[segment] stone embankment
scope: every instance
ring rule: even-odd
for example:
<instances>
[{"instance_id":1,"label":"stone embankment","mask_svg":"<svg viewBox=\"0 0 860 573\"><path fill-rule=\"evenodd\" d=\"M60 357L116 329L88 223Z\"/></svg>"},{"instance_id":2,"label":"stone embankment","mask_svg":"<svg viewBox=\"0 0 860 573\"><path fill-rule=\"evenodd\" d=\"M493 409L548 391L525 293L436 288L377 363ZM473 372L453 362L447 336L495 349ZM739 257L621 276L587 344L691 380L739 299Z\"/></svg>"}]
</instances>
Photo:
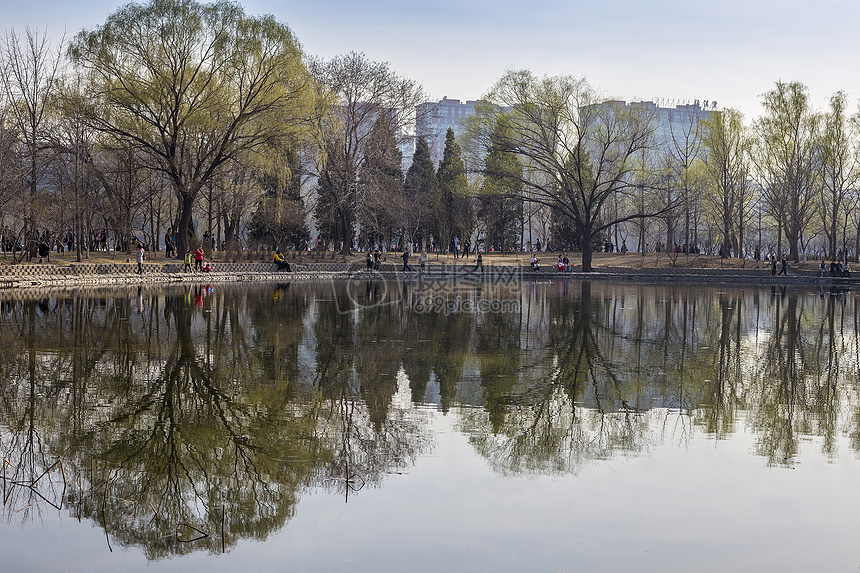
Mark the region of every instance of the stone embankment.
<instances>
[{"instance_id":1,"label":"stone embankment","mask_svg":"<svg viewBox=\"0 0 860 573\"><path fill-rule=\"evenodd\" d=\"M162 263L148 262L143 265L143 274L137 274L137 263L96 263L0 265L0 288L43 288L87 286L133 285L137 284L158 285L189 283L292 281L311 281L364 278L403 279L418 276L418 264L411 265L413 272L401 272L402 264L384 263L379 271L367 271L362 263L313 262L293 265L292 272L277 272L274 263L238 263L216 262L211 273L195 273L183 272L184 264L173 262ZM474 264L430 263L423 276L471 280L544 280L564 278L579 280L619 280L635 282L686 282L770 284L851 284L858 282L857 278L842 278L820 277L818 272L792 270L788 276L773 276L768 268L760 266L749 268L600 267L592 273L573 272L561 273L550 267L536 273L528 266L506 265L486 265L482 271L476 270Z\"/></svg>"}]
</instances>

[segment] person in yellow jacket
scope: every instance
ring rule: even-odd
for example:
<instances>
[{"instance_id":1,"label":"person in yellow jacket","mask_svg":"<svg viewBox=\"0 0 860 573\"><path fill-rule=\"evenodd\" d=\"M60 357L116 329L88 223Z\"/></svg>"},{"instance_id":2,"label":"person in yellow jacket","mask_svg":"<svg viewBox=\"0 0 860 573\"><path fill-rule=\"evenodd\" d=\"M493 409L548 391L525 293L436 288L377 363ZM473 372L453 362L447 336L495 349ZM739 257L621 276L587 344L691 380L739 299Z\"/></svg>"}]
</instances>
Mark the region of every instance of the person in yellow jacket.
<instances>
[{"instance_id":1,"label":"person in yellow jacket","mask_svg":"<svg viewBox=\"0 0 860 573\"><path fill-rule=\"evenodd\" d=\"M193 270L192 266L193 262L193 253L189 251L185 255L183 272L192 272Z\"/></svg>"},{"instance_id":2,"label":"person in yellow jacket","mask_svg":"<svg viewBox=\"0 0 860 573\"><path fill-rule=\"evenodd\" d=\"M285 261L284 256L277 249L273 257L273 261L277 266L277 270L280 271L286 269L287 273L291 271L289 264Z\"/></svg>"}]
</instances>

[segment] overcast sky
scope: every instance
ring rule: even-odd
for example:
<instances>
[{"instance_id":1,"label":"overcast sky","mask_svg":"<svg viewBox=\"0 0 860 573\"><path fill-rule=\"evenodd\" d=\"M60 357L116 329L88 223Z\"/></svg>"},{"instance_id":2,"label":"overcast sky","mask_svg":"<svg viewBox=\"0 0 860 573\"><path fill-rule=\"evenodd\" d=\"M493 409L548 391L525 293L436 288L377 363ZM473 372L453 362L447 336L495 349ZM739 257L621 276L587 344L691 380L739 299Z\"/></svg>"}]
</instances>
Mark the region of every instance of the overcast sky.
<instances>
[{"instance_id":1,"label":"overcast sky","mask_svg":"<svg viewBox=\"0 0 860 573\"><path fill-rule=\"evenodd\" d=\"M776 81L801 81L808 86L814 108L825 109L830 96L839 89L847 92L854 112L860 93L860 34L860 3L856 0L723 0L719 2L692 2L685 0L600 0L582 1L438 0L418 3L386 0L359 2L343 0L292 1L288 0L246 0L242 3L249 14L270 13L290 26L308 53L326 58L351 51L363 52L371 59L389 61L398 73L421 81L430 99L477 99L509 68L527 68L539 75L568 74L585 78L608 96L621 99L706 100L741 110L749 122L761 113L760 95L773 88ZM65 0L0 0L2 28L21 30L26 25L57 38L100 25L122 3L112 0L92 0L82 3Z\"/></svg>"}]
</instances>

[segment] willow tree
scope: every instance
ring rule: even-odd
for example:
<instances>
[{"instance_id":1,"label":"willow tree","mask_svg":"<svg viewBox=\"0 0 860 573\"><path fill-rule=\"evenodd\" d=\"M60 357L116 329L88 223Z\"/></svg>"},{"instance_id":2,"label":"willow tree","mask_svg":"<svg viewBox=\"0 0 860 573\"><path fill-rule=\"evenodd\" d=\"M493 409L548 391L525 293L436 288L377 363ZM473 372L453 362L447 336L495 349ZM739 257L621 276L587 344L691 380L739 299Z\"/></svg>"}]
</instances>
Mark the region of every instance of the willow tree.
<instances>
[{"instance_id":1,"label":"willow tree","mask_svg":"<svg viewBox=\"0 0 860 573\"><path fill-rule=\"evenodd\" d=\"M781 251L783 233L787 239L791 258L795 263L800 261L800 245L813 217L822 184L820 165L822 154L819 135L821 116L811 108L807 87L799 82L786 83L779 81L774 89L764 94L762 104L766 113L756 122L757 147L753 156L767 207L778 226L778 250Z\"/></svg>"},{"instance_id":2,"label":"willow tree","mask_svg":"<svg viewBox=\"0 0 860 573\"><path fill-rule=\"evenodd\" d=\"M708 203L720 229L722 239L720 252L722 257L726 259L733 248L737 257L742 257L744 225L746 221L751 198L749 174L749 142L744 129L742 114L735 109L728 109L714 114L704 122L704 144L707 151L704 165L709 184Z\"/></svg>"},{"instance_id":3,"label":"willow tree","mask_svg":"<svg viewBox=\"0 0 860 573\"><path fill-rule=\"evenodd\" d=\"M313 132L319 107L316 87L304 64L300 45L288 27L270 16L248 17L238 4L224 0L205 5L190 0L153 0L145 4L129 3L109 16L103 26L77 34L68 50L72 61L87 79L92 100L87 121L106 138L129 141L149 157L153 169L163 173L171 183L179 204L178 257L185 253L196 199L224 163L234 161L258 165L270 171L274 168L288 169L286 163L277 160L286 150Z\"/></svg>"},{"instance_id":4,"label":"willow tree","mask_svg":"<svg viewBox=\"0 0 860 573\"><path fill-rule=\"evenodd\" d=\"M853 146L857 132L857 124L848 117L848 96L841 90L831 96L829 110L824 113L821 136L821 167L823 174L823 188L818 209L827 242L829 257L835 261L837 257L839 233L843 232L841 248L844 254L847 250L847 237L848 213L853 206L851 190L855 188L860 174L860 166Z\"/></svg>"},{"instance_id":5,"label":"willow tree","mask_svg":"<svg viewBox=\"0 0 860 573\"><path fill-rule=\"evenodd\" d=\"M654 104L626 105L622 102L604 101L585 80L564 76L537 78L528 71L508 71L495 85L476 107L476 114L470 123L470 137L487 152L493 149L518 156L523 167L522 174L513 171L507 176L517 178L524 187L526 200L546 206L570 218L575 231L582 239L583 272L591 270L594 239L610 226L636 218L656 216L675 205L665 205L644 211L636 206L636 202L621 200L638 187L650 187L649 162L642 160L651 157L656 110ZM625 207L616 212L606 207L614 199ZM502 134L493 132L501 119L509 127ZM478 171L486 174L486 167L479 164Z\"/></svg>"}]
</instances>

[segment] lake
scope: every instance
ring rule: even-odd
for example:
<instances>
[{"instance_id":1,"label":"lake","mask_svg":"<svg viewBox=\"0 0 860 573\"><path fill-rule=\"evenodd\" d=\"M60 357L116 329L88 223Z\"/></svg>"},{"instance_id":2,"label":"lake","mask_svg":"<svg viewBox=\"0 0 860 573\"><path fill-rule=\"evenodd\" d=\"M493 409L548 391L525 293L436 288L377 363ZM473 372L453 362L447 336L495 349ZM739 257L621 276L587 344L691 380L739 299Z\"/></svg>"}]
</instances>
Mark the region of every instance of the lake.
<instances>
[{"instance_id":1,"label":"lake","mask_svg":"<svg viewBox=\"0 0 860 573\"><path fill-rule=\"evenodd\" d=\"M465 279L367 280L308 283L0 292L0 452L3 458L2 569L10 571L344 571L761 571L856 570L860 564L854 536L860 528L860 360L860 307L854 290L560 281Z\"/></svg>"}]
</instances>

